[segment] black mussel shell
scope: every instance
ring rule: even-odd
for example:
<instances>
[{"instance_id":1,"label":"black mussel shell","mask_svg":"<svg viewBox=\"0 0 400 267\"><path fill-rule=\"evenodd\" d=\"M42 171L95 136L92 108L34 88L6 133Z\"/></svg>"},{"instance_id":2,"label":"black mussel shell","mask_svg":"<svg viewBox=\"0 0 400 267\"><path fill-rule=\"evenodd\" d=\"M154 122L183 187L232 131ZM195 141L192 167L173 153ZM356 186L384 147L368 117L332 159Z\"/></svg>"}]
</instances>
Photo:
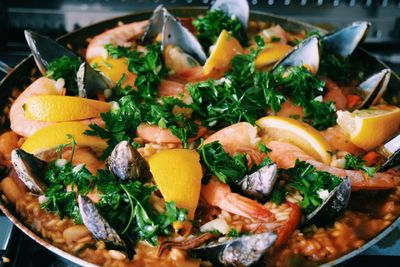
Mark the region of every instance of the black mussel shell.
<instances>
[{"instance_id":1,"label":"black mussel shell","mask_svg":"<svg viewBox=\"0 0 400 267\"><path fill-rule=\"evenodd\" d=\"M323 226L331 224L346 208L349 202L351 191L351 184L350 179L346 176L341 182L335 189L330 192L328 198L315 210L311 213L307 215L303 224L303 225L307 225L314 224L318 226Z\"/></svg>"}]
</instances>

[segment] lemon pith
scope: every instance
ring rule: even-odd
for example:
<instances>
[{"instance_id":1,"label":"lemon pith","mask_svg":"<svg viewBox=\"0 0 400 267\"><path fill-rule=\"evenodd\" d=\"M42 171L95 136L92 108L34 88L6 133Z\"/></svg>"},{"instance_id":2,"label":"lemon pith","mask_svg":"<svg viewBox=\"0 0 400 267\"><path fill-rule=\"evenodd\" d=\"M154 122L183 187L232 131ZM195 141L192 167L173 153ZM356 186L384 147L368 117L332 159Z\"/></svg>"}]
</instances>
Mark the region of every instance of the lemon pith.
<instances>
[{"instance_id":1,"label":"lemon pith","mask_svg":"<svg viewBox=\"0 0 400 267\"><path fill-rule=\"evenodd\" d=\"M198 204L201 188L202 170L198 153L196 151L187 149L174 149L170 150L163 150L150 157L148 162L154 179L161 193L166 201L174 201L179 208L188 208L188 218L193 219L196 208Z\"/></svg>"},{"instance_id":2,"label":"lemon pith","mask_svg":"<svg viewBox=\"0 0 400 267\"><path fill-rule=\"evenodd\" d=\"M110 104L102 101L70 96L44 95L46 96L35 96L28 98L24 105L25 117L34 120L56 122L64 121L81 120L91 118L99 117L101 112L102 113L109 111L111 106Z\"/></svg>"},{"instance_id":3,"label":"lemon pith","mask_svg":"<svg viewBox=\"0 0 400 267\"><path fill-rule=\"evenodd\" d=\"M32 136L28 137L20 148L29 153L35 154L52 149L57 148L59 145L69 143L70 141L67 137L68 134L72 135L79 146L88 146L96 149L97 150L103 150L107 147L107 143L102 139L98 137L85 135L83 133L84 131L89 129L88 125L84 123L80 122L64 122L60 123L56 123L43 128L34 133Z\"/></svg>"},{"instance_id":4,"label":"lemon pith","mask_svg":"<svg viewBox=\"0 0 400 267\"><path fill-rule=\"evenodd\" d=\"M400 108L395 108L392 110L381 110L377 109L357 110L353 112L343 111L337 111L338 116L337 121L338 124L350 137L351 142L367 151L368 151L378 146L384 142L397 132L400 126Z\"/></svg>"},{"instance_id":5,"label":"lemon pith","mask_svg":"<svg viewBox=\"0 0 400 267\"><path fill-rule=\"evenodd\" d=\"M330 145L328 143L318 131L311 126L291 118L275 116L267 116L258 120L256 123L260 128L262 128L265 134L272 138L293 143L315 158L329 165L331 161L331 156L329 152L331 151Z\"/></svg>"}]
</instances>

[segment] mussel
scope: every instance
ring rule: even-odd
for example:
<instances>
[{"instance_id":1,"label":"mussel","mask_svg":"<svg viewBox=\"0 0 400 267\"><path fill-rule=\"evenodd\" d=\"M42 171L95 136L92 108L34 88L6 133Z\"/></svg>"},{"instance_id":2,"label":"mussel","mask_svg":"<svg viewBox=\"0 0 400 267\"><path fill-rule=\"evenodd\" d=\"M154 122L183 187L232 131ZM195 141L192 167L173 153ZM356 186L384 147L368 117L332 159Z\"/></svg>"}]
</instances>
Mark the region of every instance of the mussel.
<instances>
[{"instance_id":1,"label":"mussel","mask_svg":"<svg viewBox=\"0 0 400 267\"><path fill-rule=\"evenodd\" d=\"M163 51L170 46L179 47L184 52L196 59L200 64L204 64L207 58L207 57L202 47L196 37L170 14L168 13L164 13L164 23L162 31L162 47Z\"/></svg>"},{"instance_id":2,"label":"mussel","mask_svg":"<svg viewBox=\"0 0 400 267\"><path fill-rule=\"evenodd\" d=\"M40 177L43 176L48 166L47 162L43 161L31 154L26 152L21 149L14 149L11 154L11 161L15 171L20 179L33 194L43 195L47 187Z\"/></svg>"},{"instance_id":3,"label":"mussel","mask_svg":"<svg viewBox=\"0 0 400 267\"><path fill-rule=\"evenodd\" d=\"M118 177L122 180L132 179L144 181L148 180L151 176L149 166L145 159L143 159L139 152L127 141L122 141L115 146L110 156L107 161L108 167L113 174Z\"/></svg>"},{"instance_id":4,"label":"mussel","mask_svg":"<svg viewBox=\"0 0 400 267\"><path fill-rule=\"evenodd\" d=\"M368 78L358 86L358 92L362 95L363 99L362 103L358 106L354 108L358 109L364 109L376 104L386 90L390 79L391 73L391 69L384 69L379 72L374 74Z\"/></svg>"},{"instance_id":5,"label":"mussel","mask_svg":"<svg viewBox=\"0 0 400 267\"><path fill-rule=\"evenodd\" d=\"M306 217L302 225L307 225L314 224L318 226L324 226L329 224L333 222L346 208L349 202L351 191L351 184L350 179L346 176L341 182L335 189L330 192L328 196L319 207L309 214Z\"/></svg>"},{"instance_id":6,"label":"mussel","mask_svg":"<svg viewBox=\"0 0 400 267\"><path fill-rule=\"evenodd\" d=\"M326 48L331 52L345 58L351 55L354 51L361 43L367 35L367 31L371 24L369 22L361 21L357 21L346 27L326 35L322 37L322 41L325 48Z\"/></svg>"},{"instance_id":7,"label":"mussel","mask_svg":"<svg viewBox=\"0 0 400 267\"><path fill-rule=\"evenodd\" d=\"M281 60L275 64L272 70L273 71L281 66L286 67L306 66L310 68L312 73L317 73L319 68L320 57L319 52L319 46L318 37L312 36L299 44Z\"/></svg>"},{"instance_id":8,"label":"mussel","mask_svg":"<svg viewBox=\"0 0 400 267\"><path fill-rule=\"evenodd\" d=\"M31 31L25 30L25 37L30 48L38 68L43 75L45 75L50 63L51 62L64 56L78 60L78 56L72 51L49 38ZM82 65L79 72L78 70L77 77L80 97L95 98L97 91L103 91L109 88L110 86L109 82L99 73L94 70L89 64L85 63L82 68ZM74 88L67 88L68 91Z\"/></svg>"},{"instance_id":9,"label":"mussel","mask_svg":"<svg viewBox=\"0 0 400 267\"><path fill-rule=\"evenodd\" d=\"M251 174L245 176L241 181L237 183L243 193L247 196L255 199L262 202L266 201L268 197L272 190L277 178L278 174L278 167L274 162L263 167Z\"/></svg>"},{"instance_id":10,"label":"mussel","mask_svg":"<svg viewBox=\"0 0 400 267\"><path fill-rule=\"evenodd\" d=\"M229 239L215 241L191 250L192 254L205 260L212 261L214 264L228 266L250 266L258 262L265 253L274 243L277 238L277 234L274 232L266 232L262 233Z\"/></svg>"},{"instance_id":11,"label":"mussel","mask_svg":"<svg viewBox=\"0 0 400 267\"><path fill-rule=\"evenodd\" d=\"M84 224L97 240L101 240L105 243L107 247L116 249L125 250L126 248L126 244L114 229L110 225L101 215L99 211L94 204L87 196L78 195L78 203L81 217Z\"/></svg>"},{"instance_id":12,"label":"mussel","mask_svg":"<svg viewBox=\"0 0 400 267\"><path fill-rule=\"evenodd\" d=\"M220 10L230 17L235 18L240 21L240 22L246 32L248 27L249 13L249 6L248 1L244 0L216 0L214 4L212 5L210 9L213 10Z\"/></svg>"},{"instance_id":13,"label":"mussel","mask_svg":"<svg viewBox=\"0 0 400 267\"><path fill-rule=\"evenodd\" d=\"M158 5L160 6L157 6L152 15L148 21L148 24L142 36L141 40L143 44L147 44L154 40L162 31L164 23L164 14L168 13L168 12L163 5Z\"/></svg>"},{"instance_id":14,"label":"mussel","mask_svg":"<svg viewBox=\"0 0 400 267\"><path fill-rule=\"evenodd\" d=\"M379 167L378 171L380 172L387 171L387 170L396 166L400 165L400 133L395 136L376 150L378 152L387 158L387 160Z\"/></svg>"}]
</instances>

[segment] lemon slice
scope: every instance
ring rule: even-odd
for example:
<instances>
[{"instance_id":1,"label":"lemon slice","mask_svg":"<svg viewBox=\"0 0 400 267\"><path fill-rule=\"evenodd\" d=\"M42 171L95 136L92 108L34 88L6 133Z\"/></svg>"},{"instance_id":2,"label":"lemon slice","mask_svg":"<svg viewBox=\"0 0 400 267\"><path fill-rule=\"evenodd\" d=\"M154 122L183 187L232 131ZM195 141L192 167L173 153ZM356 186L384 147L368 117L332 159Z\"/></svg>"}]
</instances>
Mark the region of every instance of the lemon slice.
<instances>
[{"instance_id":1,"label":"lemon slice","mask_svg":"<svg viewBox=\"0 0 400 267\"><path fill-rule=\"evenodd\" d=\"M243 53L243 49L238 40L229 34L226 30L222 30L216 42L214 49L205 63L203 67L203 72L206 76L213 72L220 72L222 73L229 69L231 60L235 55Z\"/></svg>"},{"instance_id":2,"label":"lemon slice","mask_svg":"<svg viewBox=\"0 0 400 267\"><path fill-rule=\"evenodd\" d=\"M125 79L122 83L122 87L127 85L134 86L135 82L137 76L133 73L128 70L128 62L127 58L112 58L110 57L106 59L102 57L97 57L90 61L91 66L97 70L101 71L103 74L115 84L121 79L122 75L125 75Z\"/></svg>"},{"instance_id":3,"label":"lemon slice","mask_svg":"<svg viewBox=\"0 0 400 267\"><path fill-rule=\"evenodd\" d=\"M331 161L331 156L329 152L331 149L328 143L318 131L309 125L291 118L275 116L267 116L258 120L256 123L264 132L270 138L289 142L295 144L316 159L321 161L329 165Z\"/></svg>"},{"instance_id":4,"label":"lemon slice","mask_svg":"<svg viewBox=\"0 0 400 267\"><path fill-rule=\"evenodd\" d=\"M94 148L95 150L102 151L107 147L107 143L103 139L94 136L90 136L83 134L84 131L89 129L88 125L84 123L80 122L63 122L61 123L56 123L43 128L42 128L26 139L20 148L25 151L32 154L37 154L48 150L57 148L60 145L69 143L70 141L67 137L68 134L72 135L79 146L88 146Z\"/></svg>"},{"instance_id":5,"label":"lemon slice","mask_svg":"<svg viewBox=\"0 0 400 267\"><path fill-rule=\"evenodd\" d=\"M256 68L261 68L276 62L283 58L285 55L293 49L293 47L285 44L279 43L268 43L270 44L266 44L266 48L265 48L260 52L255 60L255 64Z\"/></svg>"},{"instance_id":6,"label":"lemon slice","mask_svg":"<svg viewBox=\"0 0 400 267\"><path fill-rule=\"evenodd\" d=\"M35 96L28 98L23 106L25 113L25 117L28 119L43 121L57 122L88 119L91 118L100 117L100 113L106 112L110 110L111 104L106 102L83 98L70 96L64 96L47 95L43 96Z\"/></svg>"},{"instance_id":7,"label":"lemon slice","mask_svg":"<svg viewBox=\"0 0 400 267\"><path fill-rule=\"evenodd\" d=\"M150 157L148 162L150 167L150 170L161 193L166 201L174 201L179 208L188 208L188 219L193 219L196 208L198 204L201 189L202 169L199 156L197 152L193 150L183 149L174 149L170 150L163 150Z\"/></svg>"},{"instance_id":8,"label":"lemon slice","mask_svg":"<svg viewBox=\"0 0 400 267\"><path fill-rule=\"evenodd\" d=\"M350 137L351 142L367 151L368 151L380 145L398 131L400 124L400 108L392 108L388 110L373 109L357 110L353 112L343 111L337 111L337 122L339 125Z\"/></svg>"}]
</instances>

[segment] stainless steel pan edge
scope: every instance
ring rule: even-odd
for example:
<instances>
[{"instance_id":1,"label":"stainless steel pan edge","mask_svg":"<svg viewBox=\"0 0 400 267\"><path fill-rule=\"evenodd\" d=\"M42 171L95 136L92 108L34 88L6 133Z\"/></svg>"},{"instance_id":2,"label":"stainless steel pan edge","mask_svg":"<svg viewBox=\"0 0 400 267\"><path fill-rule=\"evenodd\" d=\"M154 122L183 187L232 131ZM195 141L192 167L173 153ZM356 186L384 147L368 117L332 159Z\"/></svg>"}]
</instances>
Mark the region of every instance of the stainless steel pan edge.
<instances>
[{"instance_id":1,"label":"stainless steel pan edge","mask_svg":"<svg viewBox=\"0 0 400 267\"><path fill-rule=\"evenodd\" d=\"M100 33L109 28L116 26L118 22L128 22L144 20L149 18L152 11L146 12L134 13L100 22L67 34L57 39L64 45L68 44L76 51L81 51L87 46L87 39ZM52 245L47 241L39 236L20 220L18 215L13 208L8 205L4 200L0 198L0 208L7 217L21 230L35 241L55 254L64 261L73 266L96 266L66 252ZM3 108L12 89L16 87L21 88L21 85L28 85L32 70L36 68L33 57L29 56L20 62L0 83L0 107ZM258 12L252 11L249 19L257 21L263 21L280 24L286 29L291 31L310 30L317 30L323 33L327 32L323 29L309 24L263 12ZM359 254L378 242L400 224L400 217L399 217L375 237L359 248L335 260L320 266L333 266L344 262ZM388 90L384 97L387 101L397 103L400 98L400 77L392 71L390 83ZM388 68L385 64L374 57L363 49L357 49L356 55L361 61L371 67L371 71L377 71L383 68ZM203 14L207 9L203 7L188 7L183 8L174 8L169 10L175 15L185 17ZM0 130L4 130L8 125L0 125Z\"/></svg>"}]
</instances>

